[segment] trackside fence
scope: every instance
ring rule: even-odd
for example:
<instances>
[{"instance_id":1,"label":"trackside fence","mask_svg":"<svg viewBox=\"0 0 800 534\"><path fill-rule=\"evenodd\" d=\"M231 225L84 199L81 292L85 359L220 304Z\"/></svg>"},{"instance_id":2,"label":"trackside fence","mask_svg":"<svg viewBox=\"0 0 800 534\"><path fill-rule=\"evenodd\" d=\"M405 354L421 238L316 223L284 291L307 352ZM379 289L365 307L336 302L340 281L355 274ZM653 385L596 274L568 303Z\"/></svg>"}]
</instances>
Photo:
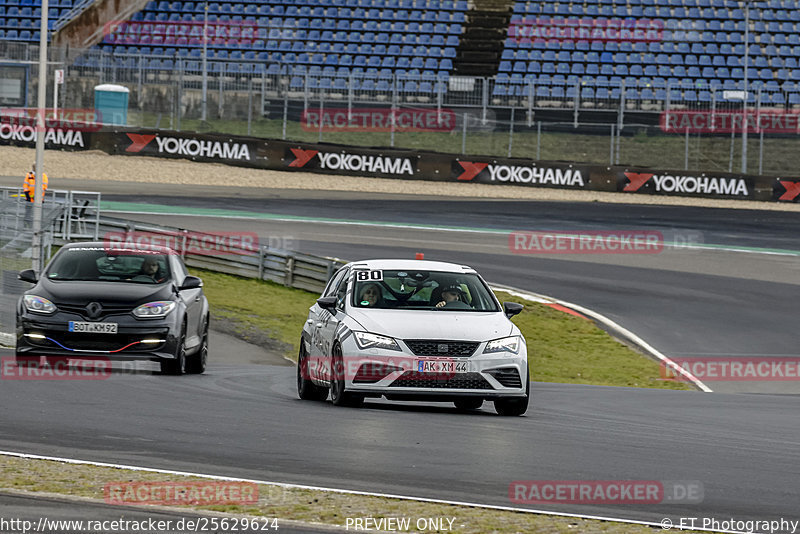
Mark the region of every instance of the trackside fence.
<instances>
[{"instance_id":1,"label":"trackside fence","mask_svg":"<svg viewBox=\"0 0 800 534\"><path fill-rule=\"evenodd\" d=\"M141 243L172 243L183 258L187 266L217 272L275 282L285 286L319 293L323 290L333 273L347 262L339 259L323 257L286 250L282 250L256 244L255 246L226 246L224 254L203 245L203 243L214 243L216 234L191 231L175 227L139 223L123 219L101 216L99 225L100 237L111 235L124 242Z\"/></svg>"}]
</instances>

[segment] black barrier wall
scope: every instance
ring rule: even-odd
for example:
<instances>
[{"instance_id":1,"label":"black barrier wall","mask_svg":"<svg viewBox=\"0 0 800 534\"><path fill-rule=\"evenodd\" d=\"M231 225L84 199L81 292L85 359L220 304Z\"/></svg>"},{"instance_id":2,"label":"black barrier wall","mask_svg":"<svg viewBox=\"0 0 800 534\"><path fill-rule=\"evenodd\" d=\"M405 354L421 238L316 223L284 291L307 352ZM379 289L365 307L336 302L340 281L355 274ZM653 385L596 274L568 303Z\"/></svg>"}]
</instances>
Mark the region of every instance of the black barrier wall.
<instances>
[{"instance_id":1,"label":"black barrier wall","mask_svg":"<svg viewBox=\"0 0 800 534\"><path fill-rule=\"evenodd\" d=\"M49 149L74 150L89 150L94 142L95 131L81 128L68 128L46 125L44 132L45 138L45 147ZM0 122L0 145L9 145L27 147L35 147L38 127L31 125Z\"/></svg>"},{"instance_id":2,"label":"black barrier wall","mask_svg":"<svg viewBox=\"0 0 800 534\"><path fill-rule=\"evenodd\" d=\"M119 128L104 128L98 131L51 128L46 131L46 146L51 149L74 150L99 150L116 155L176 158L257 168L356 176L457 182L615 192L626 195L640 194L786 202L797 202L800 197L800 177L746 175L727 173L587 165L569 163L446 154L429 151L354 147L323 143L314 144L236 136ZM34 127L0 123L0 145L34 146L36 137Z\"/></svg>"}]
</instances>

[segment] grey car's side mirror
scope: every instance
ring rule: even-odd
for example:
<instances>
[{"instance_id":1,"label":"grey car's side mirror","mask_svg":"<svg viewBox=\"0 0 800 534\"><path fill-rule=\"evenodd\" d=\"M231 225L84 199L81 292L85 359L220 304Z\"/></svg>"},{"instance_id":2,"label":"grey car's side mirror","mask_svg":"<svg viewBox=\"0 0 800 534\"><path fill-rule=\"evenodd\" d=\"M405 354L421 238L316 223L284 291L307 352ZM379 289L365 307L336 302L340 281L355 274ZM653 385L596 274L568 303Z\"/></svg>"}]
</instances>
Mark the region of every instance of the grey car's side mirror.
<instances>
[{"instance_id":1,"label":"grey car's side mirror","mask_svg":"<svg viewBox=\"0 0 800 534\"><path fill-rule=\"evenodd\" d=\"M27 269L22 271L18 275L18 279L27 282L36 284L38 280L35 273L34 269Z\"/></svg>"},{"instance_id":2,"label":"grey car's side mirror","mask_svg":"<svg viewBox=\"0 0 800 534\"><path fill-rule=\"evenodd\" d=\"M203 287L202 279L194 276L186 276L182 284L178 288L178 290L182 290L195 289Z\"/></svg>"},{"instance_id":3,"label":"grey car's side mirror","mask_svg":"<svg viewBox=\"0 0 800 534\"><path fill-rule=\"evenodd\" d=\"M503 308L505 313L508 318L510 318L518 314L523 310L524 306L520 304L512 302L503 302Z\"/></svg>"},{"instance_id":4,"label":"grey car's side mirror","mask_svg":"<svg viewBox=\"0 0 800 534\"><path fill-rule=\"evenodd\" d=\"M334 296L329 296L327 297L322 297L316 300L318 305L322 308L328 310L334 310L338 299Z\"/></svg>"}]
</instances>

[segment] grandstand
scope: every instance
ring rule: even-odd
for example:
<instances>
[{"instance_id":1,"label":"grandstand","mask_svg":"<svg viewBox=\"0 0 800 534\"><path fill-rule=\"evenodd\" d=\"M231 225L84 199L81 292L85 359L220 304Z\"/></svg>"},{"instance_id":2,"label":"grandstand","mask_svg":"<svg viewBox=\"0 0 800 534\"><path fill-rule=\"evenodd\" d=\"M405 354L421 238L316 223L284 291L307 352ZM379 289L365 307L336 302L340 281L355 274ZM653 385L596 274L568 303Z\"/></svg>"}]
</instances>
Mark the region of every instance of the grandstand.
<instances>
[{"instance_id":1,"label":"grandstand","mask_svg":"<svg viewBox=\"0 0 800 534\"><path fill-rule=\"evenodd\" d=\"M127 22L110 25L102 42L93 49L110 58L109 66L120 69L198 73L202 67L203 28L206 18L213 31L207 40L209 73L239 76L283 76L291 89L299 91L308 88L344 92L351 89L435 96L452 88L446 81L452 76L495 76L489 90L494 105L516 105L524 100L540 107L566 107L577 99L613 109L622 100L644 109L660 109L672 100L706 105L720 100L722 91L744 90L744 58L747 45L750 102L765 106L800 105L800 36L800 11L796 0L768 0L750 3L749 43L745 43L745 15L740 3L732 0L658 0L542 1L484 0L476 4L465 0L270 0L227 2L206 2L153 0ZM40 0L0 0L0 41L37 43ZM51 29L82 4L82 0L52 0L49 11ZM487 12L501 15L501 31L483 35L484 44L468 37L480 31ZM88 53L77 59L75 66L100 68L100 54Z\"/></svg>"},{"instance_id":2,"label":"grandstand","mask_svg":"<svg viewBox=\"0 0 800 534\"><path fill-rule=\"evenodd\" d=\"M526 85L535 82L537 97L574 98L577 90L584 99L620 99L623 95L630 100L666 101L670 89L675 98L687 102L712 102L714 92L721 90L744 90L745 14L739 2L727 0L629 0L624 3L606 1L586 3L541 1L514 2L509 35L504 44L495 95L517 95L527 90ZM751 104L759 93L761 105L785 105L783 90L795 88L800 79L800 38L798 34L800 11L795 0L771 0L751 3L748 54L748 73ZM640 36L628 31L629 38L614 38L602 31L614 27L615 20L620 28L641 29ZM555 38L547 39L543 29L562 30ZM789 104L800 104L800 95L791 93ZM580 33L574 29L582 27L588 30Z\"/></svg>"}]
</instances>

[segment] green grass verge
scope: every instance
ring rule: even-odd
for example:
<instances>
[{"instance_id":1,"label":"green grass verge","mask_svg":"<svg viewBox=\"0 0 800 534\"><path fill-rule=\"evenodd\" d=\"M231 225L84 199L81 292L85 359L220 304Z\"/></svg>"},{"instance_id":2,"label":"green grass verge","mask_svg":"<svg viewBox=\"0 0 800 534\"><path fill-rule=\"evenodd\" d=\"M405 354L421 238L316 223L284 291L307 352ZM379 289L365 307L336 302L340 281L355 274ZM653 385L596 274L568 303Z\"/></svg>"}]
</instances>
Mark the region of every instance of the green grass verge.
<instances>
[{"instance_id":1,"label":"green grass verge","mask_svg":"<svg viewBox=\"0 0 800 534\"><path fill-rule=\"evenodd\" d=\"M544 532L553 533L579 532L584 533L644 534L654 532L650 527L614 522L561 517L530 513L505 511L377 497L353 495L316 490L288 488L270 485L258 485L258 504L213 506L180 506L171 509L199 510L257 517L277 518L279 529L285 520L344 527L347 518L410 518L413 526L418 518L444 518L453 519L451 532L461 534L504 534ZM200 481L204 479L103 467L67 464L55 461L26 459L0 455L0 491L8 489L16 491L50 494L104 500L104 485L134 482L175 482Z\"/></svg>"},{"instance_id":2,"label":"green grass verge","mask_svg":"<svg viewBox=\"0 0 800 534\"><path fill-rule=\"evenodd\" d=\"M522 313L513 319L520 328L527 341L532 377L534 381L615 386L626 386L668 389L691 389L686 383L662 380L658 364L624 345L586 319L569 315L541 304L529 302L498 291L498 298L502 301L520 302L526 306ZM212 315L232 321L246 338L253 331L262 332L285 348L284 355L294 359L299 348L300 335L309 309L314 303L318 295L272 283L206 271L195 271L205 282L205 290L211 306Z\"/></svg>"}]
</instances>

